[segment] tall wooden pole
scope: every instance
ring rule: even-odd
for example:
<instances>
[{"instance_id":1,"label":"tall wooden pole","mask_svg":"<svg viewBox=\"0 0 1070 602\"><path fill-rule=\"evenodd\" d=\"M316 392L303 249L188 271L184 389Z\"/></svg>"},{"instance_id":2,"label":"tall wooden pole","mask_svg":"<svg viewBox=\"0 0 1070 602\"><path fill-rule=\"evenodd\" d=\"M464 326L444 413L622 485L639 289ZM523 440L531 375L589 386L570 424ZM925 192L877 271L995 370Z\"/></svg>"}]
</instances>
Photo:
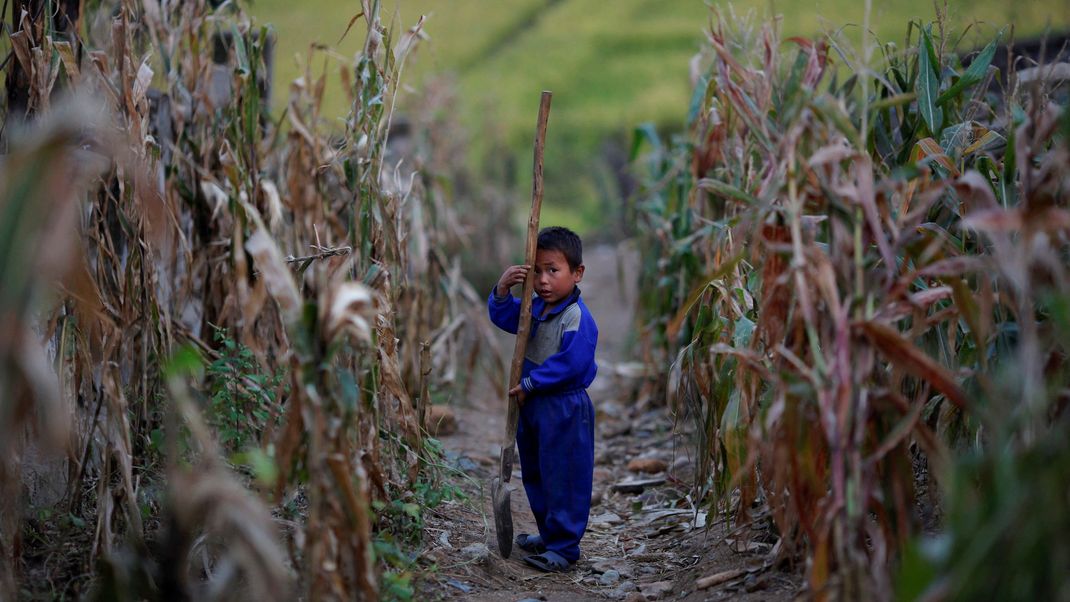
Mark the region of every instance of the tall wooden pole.
<instances>
[{"instance_id":1,"label":"tall wooden pole","mask_svg":"<svg viewBox=\"0 0 1070 602\"><path fill-rule=\"evenodd\" d=\"M501 451L499 476L496 480L493 495L496 533L500 554L508 559L512 546L512 524L509 489L506 485L511 479L519 411L519 406L515 395L509 395L505 439ZM525 264L531 266L535 263L539 222L543 192L543 155L545 136L552 96L550 91L542 91L535 138L532 200L527 229ZM534 288L534 269L530 269L525 279L521 300L520 314L509 380L509 390L519 384L531 325L532 296Z\"/></svg>"}]
</instances>

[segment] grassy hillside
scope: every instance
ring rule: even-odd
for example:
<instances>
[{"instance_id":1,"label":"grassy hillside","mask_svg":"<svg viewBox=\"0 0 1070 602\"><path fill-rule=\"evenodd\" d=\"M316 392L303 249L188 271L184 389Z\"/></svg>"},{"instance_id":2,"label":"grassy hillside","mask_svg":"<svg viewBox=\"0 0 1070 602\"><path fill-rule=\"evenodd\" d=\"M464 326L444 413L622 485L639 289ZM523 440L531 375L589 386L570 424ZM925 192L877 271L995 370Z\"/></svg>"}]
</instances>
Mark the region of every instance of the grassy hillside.
<instances>
[{"instance_id":1,"label":"grassy hillside","mask_svg":"<svg viewBox=\"0 0 1070 602\"><path fill-rule=\"evenodd\" d=\"M477 157L480 141L504 136L510 147L522 154L520 180L530 171L527 158L540 89L551 89L555 93L547 150L547 213L553 219L566 200L577 200L585 212L573 224L596 221L601 210L593 201L599 187L592 158L608 135L622 138L638 123L674 124L689 99L688 65L708 22L709 10L701 0L513 0L504 3L487 0L385 0L383 15L395 15L398 26L409 27L422 14L429 15L425 28L430 37L408 69L408 82L415 85L430 74L455 73L462 98L461 116L471 133ZM300 73L311 41L334 47L341 58L351 57L363 41L354 33L337 43L351 17L359 11L359 2L335 0L296 4L287 0L257 0L250 10L262 22L272 22L279 33L275 103L281 107L288 93L286 84ZM978 23L975 32L987 38L1006 23L1014 23L1019 34L1040 32L1050 25L1058 30L1070 25L1070 3L1035 0L954 0L947 3L952 23ZM811 0L803 2L747 1L715 4L736 12L781 13L784 35L808 35L837 28L854 44L860 42L863 4L857 0ZM901 41L910 19L931 20L934 14L931 0L900 0L893 2L875 2L870 27L881 40ZM324 115L343 116L346 107L334 76L328 84ZM337 74L338 60L328 67Z\"/></svg>"}]
</instances>

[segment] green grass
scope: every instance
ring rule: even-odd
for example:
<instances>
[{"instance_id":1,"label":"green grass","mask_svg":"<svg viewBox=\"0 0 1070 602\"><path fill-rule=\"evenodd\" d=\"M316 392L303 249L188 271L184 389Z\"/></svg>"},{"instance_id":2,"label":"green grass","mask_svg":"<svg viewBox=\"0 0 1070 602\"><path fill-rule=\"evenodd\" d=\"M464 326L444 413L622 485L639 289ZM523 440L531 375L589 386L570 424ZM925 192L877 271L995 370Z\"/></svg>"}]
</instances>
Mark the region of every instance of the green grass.
<instances>
[{"instance_id":1,"label":"green grass","mask_svg":"<svg viewBox=\"0 0 1070 602\"><path fill-rule=\"evenodd\" d=\"M522 160L517 161L519 182L530 182L530 146L541 89L555 91L546 151L547 215L559 215L580 206L580 215L570 218L582 228L600 220L599 186L591 171L600 146L607 137L625 138L635 125L647 121L670 127L682 122L690 95L688 66L709 20L709 10L701 0L384 0L384 21L408 28L423 14L429 15L424 29L430 36L406 71L407 82L416 85L432 74L455 73L461 95L461 118L471 133L474 161L490 146L482 141L503 138ZM295 3L288 0L257 0L249 10L261 22L272 22L279 33L274 104L281 109L289 93L287 83L302 73L311 41L331 46L346 59L363 43L363 23L357 23L344 41L337 43L350 19L359 9L358 1L318 0L313 3ZM1070 4L1038 0L955 0L948 3L952 24L978 23L977 33L986 39L1006 23L1014 23L1020 34L1070 27ZM786 37L839 29L856 48L860 43L863 6L859 0L812 0L804 2L766 2L753 0L731 4L737 15L751 10L758 17L772 10L783 15L782 26ZM931 0L898 0L894 2L875 1L870 26L880 40L901 42L910 19L929 21L935 16ZM347 111L337 75L341 59L326 60L321 53L314 74L330 67L323 115L341 118ZM725 11L728 3L715 2Z\"/></svg>"}]
</instances>

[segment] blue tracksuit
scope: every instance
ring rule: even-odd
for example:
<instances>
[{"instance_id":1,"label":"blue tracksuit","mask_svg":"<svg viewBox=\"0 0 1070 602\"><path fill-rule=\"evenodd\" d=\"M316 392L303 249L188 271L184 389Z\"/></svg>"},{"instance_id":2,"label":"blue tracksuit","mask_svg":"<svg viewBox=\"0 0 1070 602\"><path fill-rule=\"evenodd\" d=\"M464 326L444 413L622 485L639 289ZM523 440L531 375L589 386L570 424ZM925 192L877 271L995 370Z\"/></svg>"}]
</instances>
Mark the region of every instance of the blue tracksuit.
<instances>
[{"instance_id":1,"label":"blue tracksuit","mask_svg":"<svg viewBox=\"0 0 1070 602\"><path fill-rule=\"evenodd\" d=\"M594 444L594 410L586 390L596 375L595 351L598 334L597 327L576 287L568 299L542 317L545 303L536 296L532 308L532 327L523 365L521 385L528 394L520 412L517 441L524 486L544 545L570 562L579 560L579 543L587 527L592 491ZM491 320L502 330L515 334L518 328L521 301L510 294L499 298L492 291L487 303Z\"/></svg>"}]
</instances>

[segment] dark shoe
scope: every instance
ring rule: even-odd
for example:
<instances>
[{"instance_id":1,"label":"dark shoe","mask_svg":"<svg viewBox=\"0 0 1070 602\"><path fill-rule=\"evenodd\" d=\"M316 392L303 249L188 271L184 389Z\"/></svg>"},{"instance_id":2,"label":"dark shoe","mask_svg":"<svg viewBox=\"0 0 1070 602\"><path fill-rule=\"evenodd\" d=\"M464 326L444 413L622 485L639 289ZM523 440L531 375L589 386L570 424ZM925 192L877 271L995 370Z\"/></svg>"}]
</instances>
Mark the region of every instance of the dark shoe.
<instances>
[{"instance_id":1,"label":"dark shoe","mask_svg":"<svg viewBox=\"0 0 1070 602\"><path fill-rule=\"evenodd\" d=\"M526 556L523 560L540 571L551 573L556 572L565 572L572 568L572 563L568 562L565 558L552 551L546 551L540 554Z\"/></svg>"},{"instance_id":2,"label":"dark shoe","mask_svg":"<svg viewBox=\"0 0 1070 602\"><path fill-rule=\"evenodd\" d=\"M546 551L546 548L542 541L541 536L537 535L521 534L514 539L516 545L521 549L530 553L540 554Z\"/></svg>"}]
</instances>

